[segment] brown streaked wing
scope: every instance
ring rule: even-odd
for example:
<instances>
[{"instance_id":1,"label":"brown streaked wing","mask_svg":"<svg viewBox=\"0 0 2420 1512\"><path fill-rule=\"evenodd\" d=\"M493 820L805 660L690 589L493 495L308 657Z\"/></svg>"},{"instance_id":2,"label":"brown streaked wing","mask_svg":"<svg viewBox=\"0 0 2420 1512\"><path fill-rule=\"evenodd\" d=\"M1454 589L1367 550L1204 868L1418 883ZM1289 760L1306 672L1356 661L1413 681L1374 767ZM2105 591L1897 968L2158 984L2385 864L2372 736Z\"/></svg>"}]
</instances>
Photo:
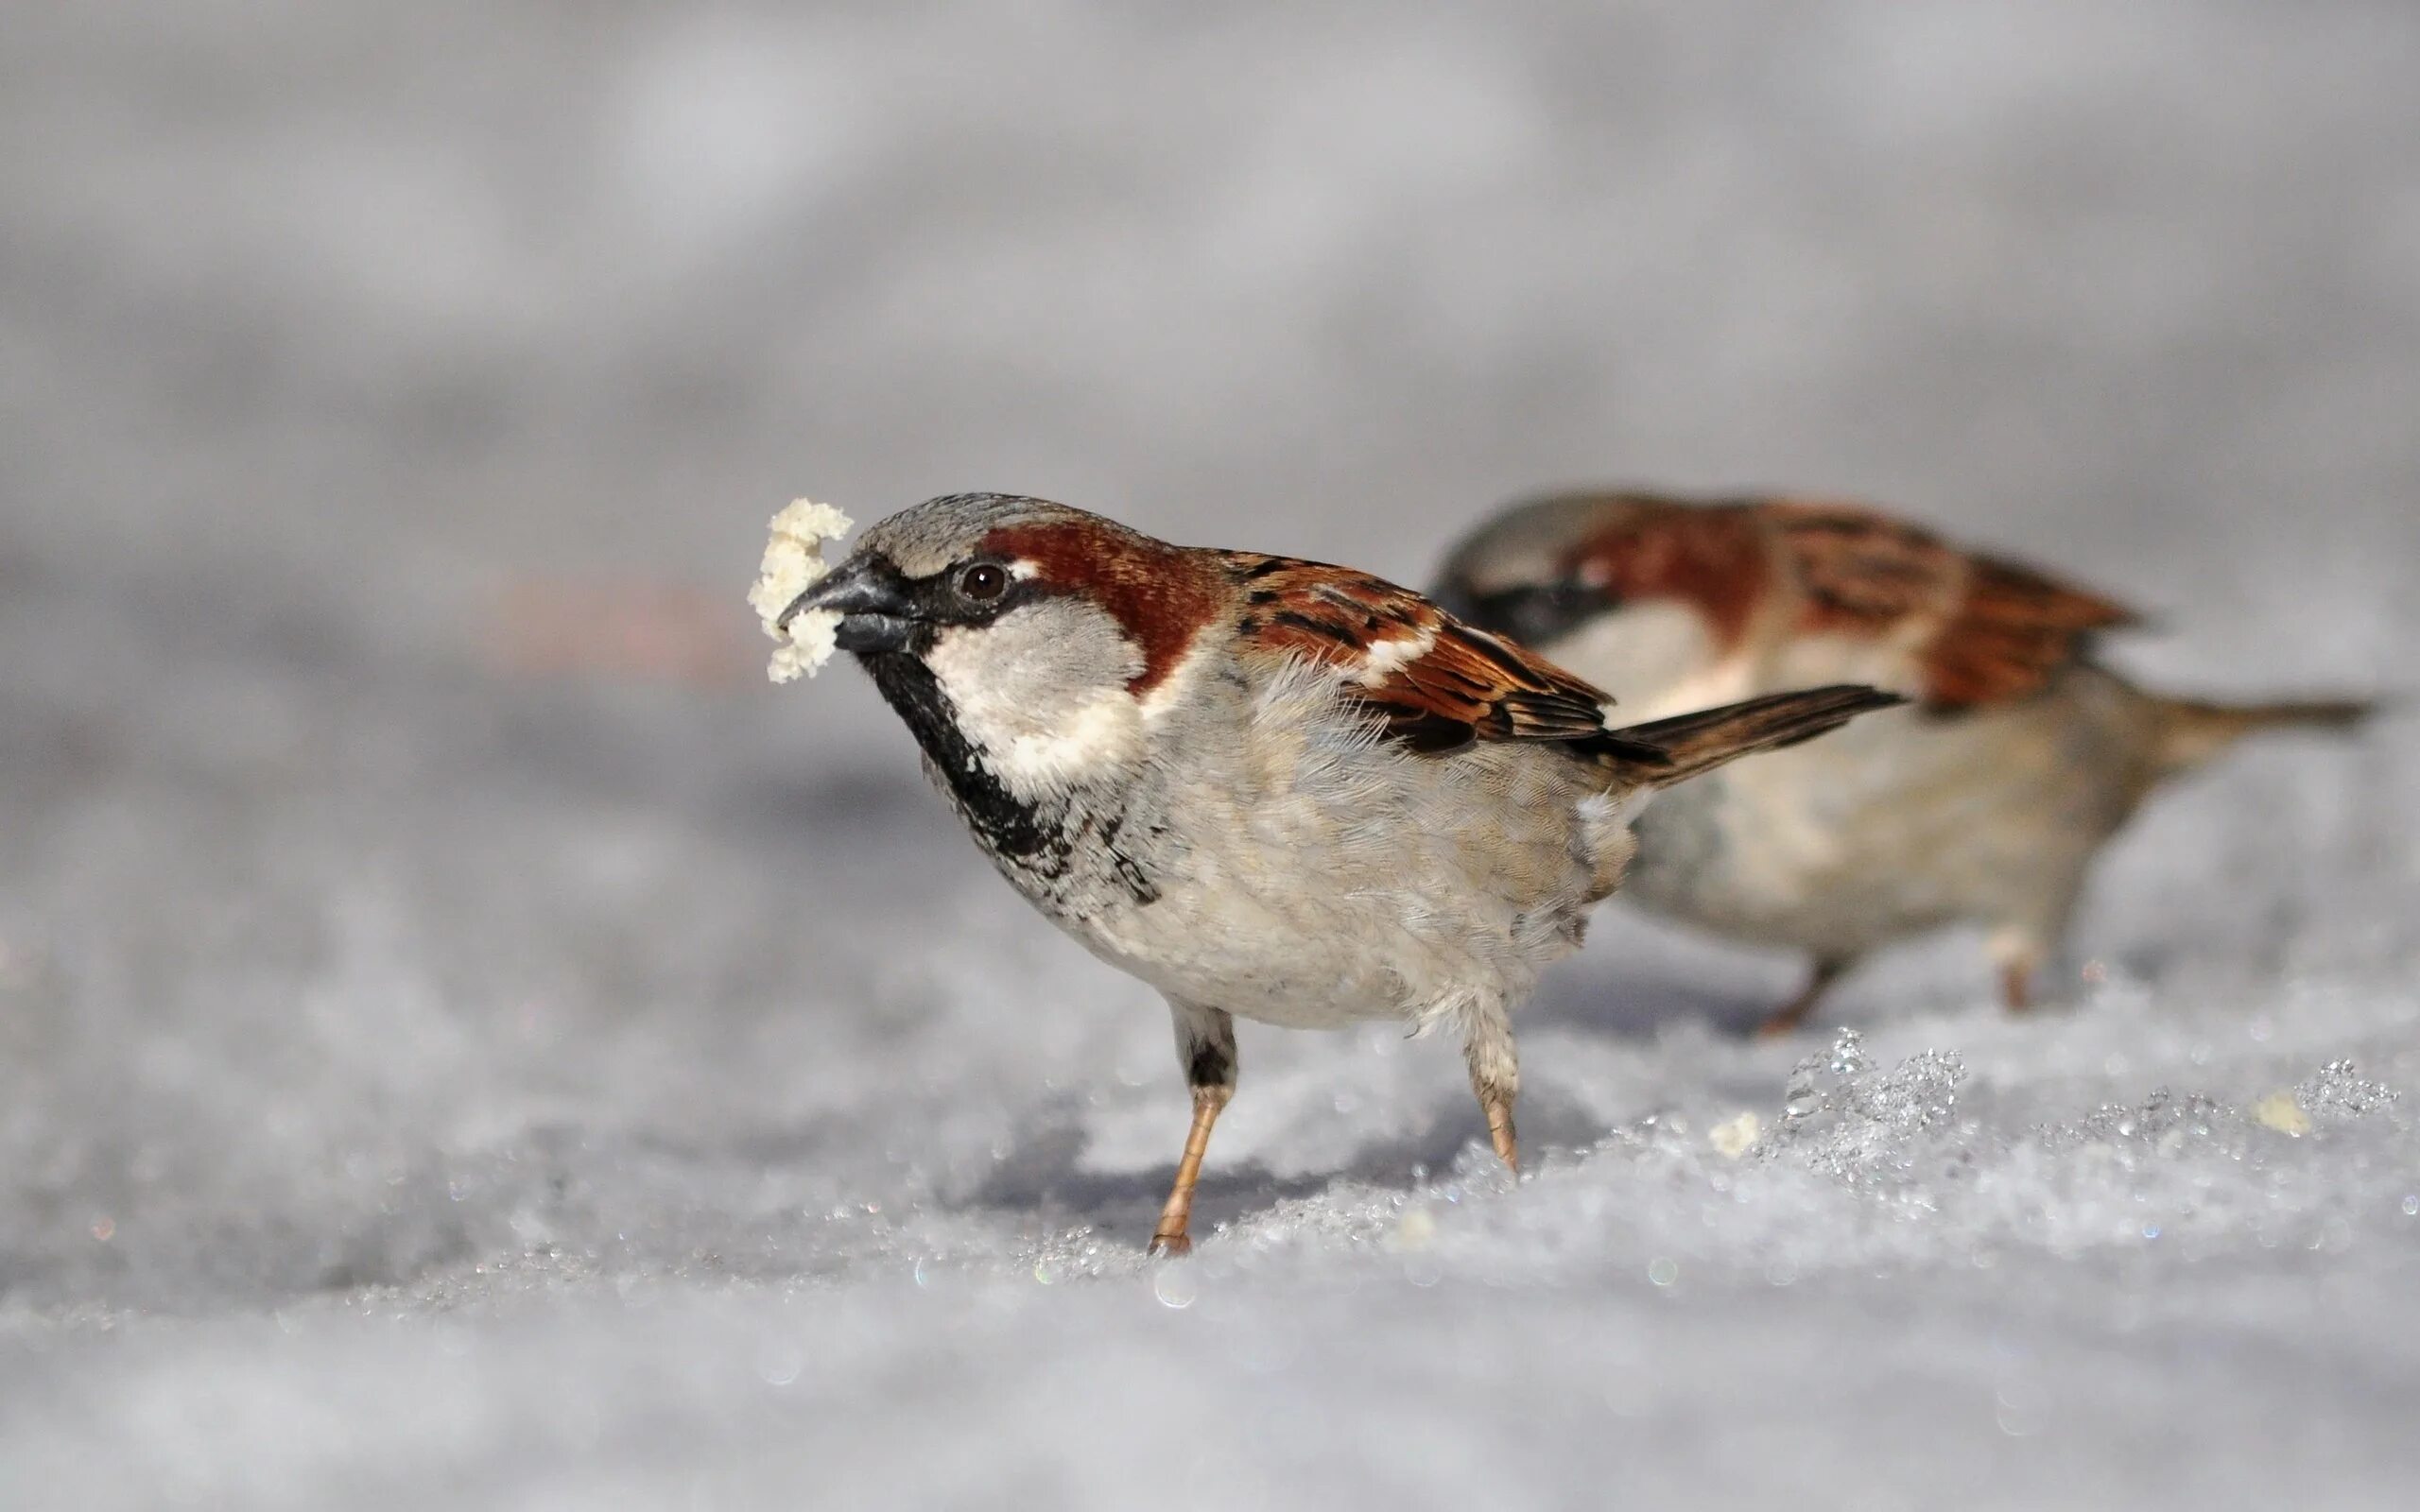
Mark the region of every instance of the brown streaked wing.
<instances>
[{"instance_id":1,"label":"brown streaked wing","mask_svg":"<svg viewBox=\"0 0 2420 1512\"><path fill-rule=\"evenodd\" d=\"M1944 709L2010 702L2038 692L2058 672L2083 659L2097 632L2139 624L2139 615L2121 604L2013 563L1979 556L1973 558L1965 593L1954 616L1931 644L1924 658L1927 702Z\"/></svg>"},{"instance_id":2,"label":"brown streaked wing","mask_svg":"<svg viewBox=\"0 0 2420 1512\"><path fill-rule=\"evenodd\" d=\"M1390 736L1424 753L1443 753L1480 740L1597 742L1608 736L1603 713L1610 696L1508 641L1455 620L1418 593L1361 572L1285 558L1240 557L1233 558L1247 608L1236 627L1248 651L1272 658L1297 658L1333 670L1343 692L1380 716Z\"/></svg>"},{"instance_id":3,"label":"brown streaked wing","mask_svg":"<svg viewBox=\"0 0 2420 1512\"><path fill-rule=\"evenodd\" d=\"M1908 635L1927 707L1952 710L2012 702L2038 693L2057 672L2082 660L2095 632L2136 623L2137 615L2117 602L2016 563L1959 550L1934 535L1875 511L1849 505L1773 501L1764 508L1780 528L1807 601L1796 627L1799 634L1843 634L1877 638Z\"/></svg>"}]
</instances>

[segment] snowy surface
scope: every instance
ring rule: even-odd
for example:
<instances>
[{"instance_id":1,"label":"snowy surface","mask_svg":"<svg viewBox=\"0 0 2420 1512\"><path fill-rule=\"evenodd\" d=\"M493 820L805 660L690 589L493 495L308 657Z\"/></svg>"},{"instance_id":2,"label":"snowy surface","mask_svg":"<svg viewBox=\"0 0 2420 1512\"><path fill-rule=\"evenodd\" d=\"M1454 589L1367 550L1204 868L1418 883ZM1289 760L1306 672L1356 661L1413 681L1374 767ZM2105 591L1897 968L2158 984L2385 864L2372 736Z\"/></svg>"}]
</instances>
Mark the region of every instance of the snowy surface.
<instances>
[{"instance_id":1,"label":"snowy surface","mask_svg":"<svg viewBox=\"0 0 2420 1512\"><path fill-rule=\"evenodd\" d=\"M1409 578L1490 499L1556 481L1780 482L1879 495L2158 610L2128 664L2197 690L2410 687L2420 621L2420 13L2406 4L1599 7L962 8L192 4L131 9L11 0L0 57L0 1504L12 1508L848 1505L2409 1506L2420 1471L2420 729L2404 713L2352 744L2272 743L2170 794L2105 862L2058 1012L2004 1020L1962 936L1879 964L1836 1002L1864 1041L1791 1090L1830 1032L1772 1047L1738 1038L1793 971L1612 914L1523 1019L1530 1180L1496 1176L1450 1045L1246 1030L1242 1091L1213 1144L1195 1260L1156 1269L1138 1256L1186 1117L1160 1006L1030 918L956 833L861 678L769 691L741 593L769 509L804 491L867 517L953 487L1023 488L1184 538L1340 558ZM1749 1110L1764 1140L1732 1160L1707 1131Z\"/></svg>"}]
</instances>

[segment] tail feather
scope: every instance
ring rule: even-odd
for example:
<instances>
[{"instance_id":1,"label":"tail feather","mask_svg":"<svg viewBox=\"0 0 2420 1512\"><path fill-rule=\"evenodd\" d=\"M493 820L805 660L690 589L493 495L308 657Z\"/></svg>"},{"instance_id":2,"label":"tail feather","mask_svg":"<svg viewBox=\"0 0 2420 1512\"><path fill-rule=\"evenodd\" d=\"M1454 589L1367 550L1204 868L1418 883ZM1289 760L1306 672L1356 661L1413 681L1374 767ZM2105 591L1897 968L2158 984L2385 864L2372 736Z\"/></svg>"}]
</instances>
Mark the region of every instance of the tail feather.
<instances>
[{"instance_id":1,"label":"tail feather","mask_svg":"<svg viewBox=\"0 0 2420 1512\"><path fill-rule=\"evenodd\" d=\"M2358 699L2289 700L2239 705L2228 705L2182 699L2164 699L2158 703L2159 729L2155 753L2161 774L2169 775L2199 765L2245 736L2267 730L2297 728L2336 730L2355 729L2377 711L2375 702Z\"/></svg>"},{"instance_id":2,"label":"tail feather","mask_svg":"<svg viewBox=\"0 0 2420 1512\"><path fill-rule=\"evenodd\" d=\"M1639 781L1652 786L1667 786L1715 768L1737 757L1797 744L1833 730L1860 713L1902 704L1905 697L1866 686L1843 684L1773 695L1615 730L1619 741L1651 747L1662 754L1662 761L1629 763Z\"/></svg>"}]
</instances>

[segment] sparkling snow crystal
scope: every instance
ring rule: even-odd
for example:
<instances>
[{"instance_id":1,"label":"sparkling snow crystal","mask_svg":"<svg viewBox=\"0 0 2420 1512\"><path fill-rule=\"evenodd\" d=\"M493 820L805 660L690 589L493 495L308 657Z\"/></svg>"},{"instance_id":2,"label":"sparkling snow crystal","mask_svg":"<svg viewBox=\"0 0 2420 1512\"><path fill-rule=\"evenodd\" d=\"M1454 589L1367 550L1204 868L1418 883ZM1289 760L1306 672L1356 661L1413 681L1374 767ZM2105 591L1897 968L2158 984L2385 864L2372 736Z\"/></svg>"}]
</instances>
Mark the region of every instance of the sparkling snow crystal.
<instances>
[{"instance_id":1,"label":"sparkling snow crystal","mask_svg":"<svg viewBox=\"0 0 2420 1512\"><path fill-rule=\"evenodd\" d=\"M1927 1049L1885 1073L1866 1057L1858 1030L1841 1028L1829 1052L1802 1058L1789 1076L1780 1124L1772 1135L1776 1147L1794 1151L1809 1164L1855 1185L1874 1185L1905 1177L1919 1138L1942 1135L1953 1122L1958 1088L1968 1074L1958 1053Z\"/></svg>"},{"instance_id":2,"label":"sparkling snow crystal","mask_svg":"<svg viewBox=\"0 0 2420 1512\"><path fill-rule=\"evenodd\" d=\"M2358 1119L2389 1108L2398 1099L2398 1092L2384 1084L2360 1077L2351 1059L2340 1059L2329 1062L2294 1089L2293 1095L2298 1107L2320 1119Z\"/></svg>"},{"instance_id":3,"label":"sparkling snow crystal","mask_svg":"<svg viewBox=\"0 0 2420 1512\"><path fill-rule=\"evenodd\" d=\"M829 569L821 556L822 541L842 536L853 526L849 518L832 507L803 499L792 502L769 521L771 534L760 563L760 575L749 593L749 604L757 611L767 635L779 643L768 664L768 679L778 683L815 674L835 650L838 616L821 610L793 616L785 632L778 616L805 590L825 576Z\"/></svg>"}]
</instances>

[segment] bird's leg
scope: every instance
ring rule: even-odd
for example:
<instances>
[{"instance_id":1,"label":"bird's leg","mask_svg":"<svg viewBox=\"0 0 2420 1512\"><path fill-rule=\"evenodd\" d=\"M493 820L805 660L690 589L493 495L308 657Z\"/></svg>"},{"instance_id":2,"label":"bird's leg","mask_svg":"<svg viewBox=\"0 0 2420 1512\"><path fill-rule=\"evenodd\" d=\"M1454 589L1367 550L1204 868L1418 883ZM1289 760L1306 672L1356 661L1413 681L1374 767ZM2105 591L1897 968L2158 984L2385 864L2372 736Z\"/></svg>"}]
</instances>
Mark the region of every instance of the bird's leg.
<instances>
[{"instance_id":1,"label":"bird's leg","mask_svg":"<svg viewBox=\"0 0 2420 1512\"><path fill-rule=\"evenodd\" d=\"M1234 1094L1237 1063L1232 1016L1221 1010L1171 1003L1178 1052L1192 1091L1193 1118L1172 1186L1149 1246L1152 1253L1180 1257L1190 1251L1189 1220L1193 1197L1210 1134L1218 1117Z\"/></svg>"},{"instance_id":2,"label":"bird's leg","mask_svg":"<svg viewBox=\"0 0 2420 1512\"><path fill-rule=\"evenodd\" d=\"M1517 1175L1520 1168L1516 1131L1513 1120L1514 1091L1500 1087L1483 1086L1477 1090L1488 1125L1495 1152L1508 1170Z\"/></svg>"},{"instance_id":3,"label":"bird's leg","mask_svg":"<svg viewBox=\"0 0 2420 1512\"><path fill-rule=\"evenodd\" d=\"M1495 1153L1509 1170L1517 1175L1520 1169L1513 1110L1519 1085L1517 1055L1510 1025L1500 1007L1474 1014L1465 1047L1472 1086L1486 1119Z\"/></svg>"},{"instance_id":4,"label":"bird's leg","mask_svg":"<svg viewBox=\"0 0 2420 1512\"><path fill-rule=\"evenodd\" d=\"M2002 1003L2010 1013L2024 1013L2033 1005L2032 985L2034 978L2050 953L2044 943L2045 935L2033 928L2011 924L1993 930L1986 939L1986 953L1996 967Z\"/></svg>"},{"instance_id":5,"label":"bird's leg","mask_svg":"<svg viewBox=\"0 0 2420 1512\"><path fill-rule=\"evenodd\" d=\"M1815 961L1806 984L1798 993L1775 1009L1758 1025L1756 1033L1759 1038L1776 1038L1795 1032L1816 1005L1852 963L1843 958L1826 957Z\"/></svg>"},{"instance_id":6,"label":"bird's leg","mask_svg":"<svg viewBox=\"0 0 2420 1512\"><path fill-rule=\"evenodd\" d=\"M2085 879L2081 859L2070 872L2048 881L2029 905L1997 921L1985 936L1986 955L1996 966L2003 1005L2011 1014L2026 1012L2035 1005L2033 987L2038 974L2052 962L2062 960L2068 927Z\"/></svg>"},{"instance_id":7,"label":"bird's leg","mask_svg":"<svg viewBox=\"0 0 2420 1512\"><path fill-rule=\"evenodd\" d=\"M1152 1253L1180 1257L1190 1252L1192 1244L1189 1232L1190 1211L1201 1166L1213 1125L1233 1092L1228 1088L1196 1087L1193 1091L1194 1115L1170 1194L1159 1217L1150 1246Z\"/></svg>"}]
</instances>

